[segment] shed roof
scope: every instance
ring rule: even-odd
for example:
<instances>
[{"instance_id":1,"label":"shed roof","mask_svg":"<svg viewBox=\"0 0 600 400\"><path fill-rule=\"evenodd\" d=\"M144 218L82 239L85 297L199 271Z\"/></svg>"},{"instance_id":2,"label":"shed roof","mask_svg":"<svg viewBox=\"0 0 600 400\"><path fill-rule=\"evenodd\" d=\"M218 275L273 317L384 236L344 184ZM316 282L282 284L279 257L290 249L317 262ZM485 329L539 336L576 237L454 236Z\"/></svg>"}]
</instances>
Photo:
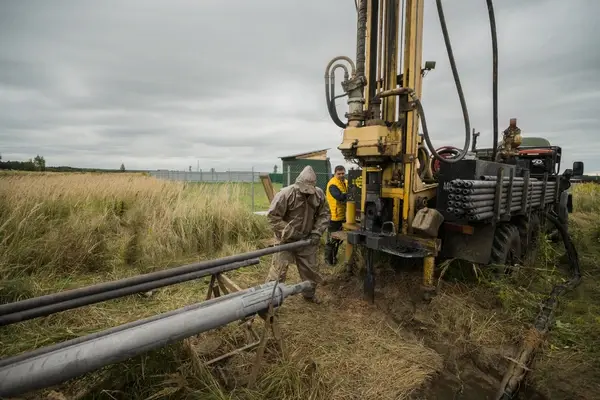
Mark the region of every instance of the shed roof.
<instances>
[{"instance_id":1,"label":"shed roof","mask_svg":"<svg viewBox=\"0 0 600 400\"><path fill-rule=\"evenodd\" d=\"M327 152L330 148L325 148L327 149L322 149L293 155L278 157L282 160L298 159L302 159L309 158L317 156L326 156Z\"/></svg>"}]
</instances>

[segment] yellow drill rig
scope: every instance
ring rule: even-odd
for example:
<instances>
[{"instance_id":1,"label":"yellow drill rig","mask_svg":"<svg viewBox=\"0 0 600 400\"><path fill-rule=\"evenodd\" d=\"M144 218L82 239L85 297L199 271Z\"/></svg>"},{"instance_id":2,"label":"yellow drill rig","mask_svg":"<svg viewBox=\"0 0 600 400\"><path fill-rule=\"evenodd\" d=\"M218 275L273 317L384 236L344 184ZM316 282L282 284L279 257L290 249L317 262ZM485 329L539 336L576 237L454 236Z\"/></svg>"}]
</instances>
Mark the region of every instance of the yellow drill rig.
<instances>
[{"instance_id":1,"label":"yellow drill rig","mask_svg":"<svg viewBox=\"0 0 600 400\"><path fill-rule=\"evenodd\" d=\"M451 147L435 149L430 139L421 98L424 73L435 68L435 61L422 62L424 0L357 0L357 61L344 56L333 58L326 67L325 88L328 111L335 124L344 129L343 140L338 147L345 159L360 166L360 178L350 185L344 230L333 234L334 238L346 242L346 262L350 262L355 246L365 248L365 290L372 302L374 295L373 253L379 251L405 258L423 259L423 295L429 299L434 293L434 270L437 257L456 258L479 264L510 264L523 257L535 246L535 234L547 212L554 209L565 225L570 169L559 177L561 150L556 146L546 146L542 155L534 152L520 153L521 132L513 119L504 134L502 143L498 143L497 98L497 48L492 0L487 0L491 26L493 58L493 141L491 150L469 149L471 130L468 113L446 26L441 0L436 1L442 32L462 110L465 128L464 146L462 150ZM344 122L338 116L334 100L347 95L348 111ZM335 95L335 71L344 70L343 94Z\"/></svg>"}]
</instances>

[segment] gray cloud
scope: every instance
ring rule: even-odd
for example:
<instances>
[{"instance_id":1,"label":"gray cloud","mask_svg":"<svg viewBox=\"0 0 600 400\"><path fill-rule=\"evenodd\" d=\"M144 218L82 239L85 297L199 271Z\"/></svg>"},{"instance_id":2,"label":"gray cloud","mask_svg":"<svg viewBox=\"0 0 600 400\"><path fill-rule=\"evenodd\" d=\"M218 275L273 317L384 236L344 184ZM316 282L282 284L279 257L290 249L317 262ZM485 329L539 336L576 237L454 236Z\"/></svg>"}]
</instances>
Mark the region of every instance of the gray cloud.
<instances>
[{"instance_id":1,"label":"gray cloud","mask_svg":"<svg viewBox=\"0 0 600 400\"><path fill-rule=\"evenodd\" d=\"M335 55L355 56L355 9L352 0L159 1L149 0L88 2L78 1L0 1L0 138L3 158L20 159L43 153L49 164L108 167L153 168L183 169L200 161L200 168L270 170L281 155L328 147L334 164L343 161L337 148L342 133L330 120L324 104L323 74L326 63ZM596 140L597 106L600 94L598 35L595 18L600 6L596 0L495 1L500 50L499 59L500 130L515 116L525 135L545 136L564 149L564 164L583 159L588 171L600 170L600 142ZM485 1L444 2L448 25L473 127L481 132L480 145L491 145L491 44ZM434 144L462 146L464 131L461 113L444 46L434 1L426 0L423 60L437 60L436 69L425 76L423 102ZM343 99L338 100L340 117L347 109Z\"/></svg>"}]
</instances>

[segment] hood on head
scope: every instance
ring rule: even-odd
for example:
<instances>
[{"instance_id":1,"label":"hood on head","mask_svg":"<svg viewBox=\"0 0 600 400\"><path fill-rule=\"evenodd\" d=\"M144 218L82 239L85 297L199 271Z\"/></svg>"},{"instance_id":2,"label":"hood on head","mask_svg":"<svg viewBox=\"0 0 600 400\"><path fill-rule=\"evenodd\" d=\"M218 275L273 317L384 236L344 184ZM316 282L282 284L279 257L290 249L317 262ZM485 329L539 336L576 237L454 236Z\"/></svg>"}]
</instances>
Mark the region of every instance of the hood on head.
<instances>
[{"instance_id":1,"label":"hood on head","mask_svg":"<svg viewBox=\"0 0 600 400\"><path fill-rule=\"evenodd\" d=\"M302 193L309 194L314 194L316 191L315 186L316 188L316 175L314 171L311 166L306 166L298 176L295 182L296 185Z\"/></svg>"}]
</instances>

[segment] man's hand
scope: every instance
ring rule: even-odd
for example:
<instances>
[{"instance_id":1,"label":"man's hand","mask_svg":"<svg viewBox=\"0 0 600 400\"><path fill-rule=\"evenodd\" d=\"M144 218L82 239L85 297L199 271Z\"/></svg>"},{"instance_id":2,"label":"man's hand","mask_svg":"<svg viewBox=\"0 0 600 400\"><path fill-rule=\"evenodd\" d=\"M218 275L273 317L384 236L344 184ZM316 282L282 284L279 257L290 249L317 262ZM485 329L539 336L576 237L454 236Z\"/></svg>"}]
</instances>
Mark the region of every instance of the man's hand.
<instances>
[{"instance_id":1,"label":"man's hand","mask_svg":"<svg viewBox=\"0 0 600 400\"><path fill-rule=\"evenodd\" d=\"M313 245L318 245L320 242L321 236L315 233L314 233L309 236L310 243Z\"/></svg>"}]
</instances>

